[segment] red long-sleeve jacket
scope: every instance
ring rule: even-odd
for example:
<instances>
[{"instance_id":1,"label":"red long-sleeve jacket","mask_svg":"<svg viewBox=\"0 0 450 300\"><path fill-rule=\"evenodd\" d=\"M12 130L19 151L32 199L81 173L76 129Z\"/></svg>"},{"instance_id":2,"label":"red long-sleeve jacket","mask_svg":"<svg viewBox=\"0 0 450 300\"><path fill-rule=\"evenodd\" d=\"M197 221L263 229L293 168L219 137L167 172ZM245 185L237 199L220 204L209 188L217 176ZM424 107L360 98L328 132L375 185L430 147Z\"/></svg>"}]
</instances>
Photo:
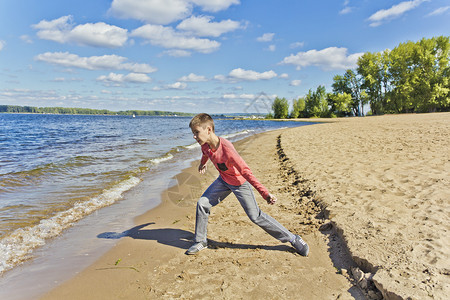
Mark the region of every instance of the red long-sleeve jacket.
<instances>
[{"instance_id":1,"label":"red long-sleeve jacket","mask_svg":"<svg viewBox=\"0 0 450 300\"><path fill-rule=\"evenodd\" d=\"M222 179L228 184L236 186L242 185L247 180L260 194L264 199L268 198L269 194L268 190L256 179L249 167L235 149L232 143L223 138L220 138L220 143L218 148L214 152L207 143L203 144L201 148L202 152L201 164L205 165L209 158L219 172Z\"/></svg>"}]
</instances>

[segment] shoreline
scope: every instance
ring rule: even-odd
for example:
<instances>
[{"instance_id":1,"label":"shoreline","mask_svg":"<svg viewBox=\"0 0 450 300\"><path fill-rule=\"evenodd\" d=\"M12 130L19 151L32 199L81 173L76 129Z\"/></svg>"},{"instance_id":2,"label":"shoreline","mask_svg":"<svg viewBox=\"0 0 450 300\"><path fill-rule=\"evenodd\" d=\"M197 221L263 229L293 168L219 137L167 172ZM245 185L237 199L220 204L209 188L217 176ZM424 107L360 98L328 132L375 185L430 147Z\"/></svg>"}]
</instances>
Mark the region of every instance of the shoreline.
<instances>
[{"instance_id":1,"label":"shoreline","mask_svg":"<svg viewBox=\"0 0 450 300\"><path fill-rule=\"evenodd\" d=\"M164 200L160 206L134 219L138 226L119 242L117 246L77 276L48 293L42 299L72 299L121 298L144 299L194 297L230 299L255 297L298 299L298 289L302 290L301 298L380 299L405 299L409 297L422 299L443 298L450 291L449 276L445 264L450 249L445 233L450 229L448 199L449 156L450 113L384 116L314 126L278 130L249 137L234 144L256 176L279 200L275 206L268 206L257 194L257 200L262 210L271 215L293 232L302 235L310 246L310 257L302 258L286 244L280 243L250 223L235 199L228 199L214 209L210 218L209 233L210 247L196 256L187 256L183 253L192 243L196 199L217 175L210 164L206 177L197 176L196 162L175 177L179 184L162 194Z\"/></svg>"},{"instance_id":2,"label":"shoreline","mask_svg":"<svg viewBox=\"0 0 450 300\"><path fill-rule=\"evenodd\" d=\"M122 194L123 198L113 205L103 208L80 220L61 235L47 240L45 244L34 251L27 261L4 273L0 279L0 297L17 300L35 298L74 276L95 261L118 241L107 237L97 237L98 234L114 231L121 233L132 227L126 224L134 224L133 219L161 202L160 195L165 189L173 184L173 177L190 164L197 156L197 147L193 143L188 146L181 146L182 151L171 150L155 162L158 166L140 176L142 182L130 190ZM232 133L225 135L232 140L238 140L253 135L255 130L246 130L234 132L232 127ZM260 130L267 129L272 126L255 125ZM25 287L20 289L22 293L15 293L24 283ZM173 153L173 159L164 159L171 157Z\"/></svg>"},{"instance_id":3,"label":"shoreline","mask_svg":"<svg viewBox=\"0 0 450 300\"><path fill-rule=\"evenodd\" d=\"M271 283L267 287L274 285L271 278L280 273L286 284L286 298L294 298L297 282L292 278L304 278L308 292L311 297L322 295L341 295L345 299L350 298L363 299L362 293L352 284L350 277L337 274L328 252L328 237L297 225L296 215L288 206L287 202L278 207L267 205L259 195L256 195L262 210L274 215L283 212L282 223L289 223L292 231L304 235L314 252L304 260L293 249L289 244L283 244L269 236L250 222L237 201L230 196L226 200L227 204L217 206L210 218L209 230L217 233L209 235L209 248L196 256L188 256L183 253L191 246L195 219L195 204L198 198L218 174L212 165L208 162L208 172L201 177L197 171L197 160L175 177L178 184L162 193L162 201L159 206L135 218L136 227L112 249L78 275L49 292L41 299L92 299L118 297L133 299L150 299L163 297L174 298L182 296L188 298L201 294L201 287L195 287L195 282L208 280L213 276L223 276L223 282L215 283L206 292L206 299L218 296L224 299L234 299L237 291L239 297L265 295L273 292L265 288L263 294L255 289L254 294L245 290L232 291L242 284L242 279L230 277L230 274L217 273L213 275L210 268L205 268L205 264L220 268L220 264L256 268L264 268L269 276L257 279ZM279 166L279 159L276 150L276 136L287 129L281 129L254 135L234 143L238 150L261 181L267 181L272 175L260 170L257 157L251 157L248 149L270 144L272 161L269 167ZM269 184L269 188L277 190L287 189L289 183L288 179L281 179L280 183L286 187ZM286 274L286 268L300 269L300 274ZM311 280L308 275L309 269L319 269ZM320 288L320 282L324 279L329 282L327 289ZM337 254L342 264L348 264L341 254ZM290 197L290 192L284 191L280 196ZM264 267L259 261L266 261L269 265ZM278 295L282 288L278 287L274 296ZM292 198L289 205L296 205ZM286 261L281 266L279 260ZM249 262L257 262L255 267ZM261 287L266 284L256 284Z\"/></svg>"}]
</instances>

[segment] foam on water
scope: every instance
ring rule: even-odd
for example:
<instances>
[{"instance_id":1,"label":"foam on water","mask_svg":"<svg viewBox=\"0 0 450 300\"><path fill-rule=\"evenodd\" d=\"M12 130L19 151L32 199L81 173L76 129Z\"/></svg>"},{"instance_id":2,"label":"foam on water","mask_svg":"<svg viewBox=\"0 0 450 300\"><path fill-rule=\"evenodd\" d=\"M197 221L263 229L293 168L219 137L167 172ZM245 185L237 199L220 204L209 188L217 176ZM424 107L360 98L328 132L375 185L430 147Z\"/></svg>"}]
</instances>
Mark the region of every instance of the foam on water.
<instances>
[{"instance_id":1,"label":"foam on water","mask_svg":"<svg viewBox=\"0 0 450 300\"><path fill-rule=\"evenodd\" d=\"M193 143L195 144L192 144L184 147L187 149L194 149L199 147L201 146L197 143Z\"/></svg>"},{"instance_id":2,"label":"foam on water","mask_svg":"<svg viewBox=\"0 0 450 300\"><path fill-rule=\"evenodd\" d=\"M220 135L222 137L228 139L243 135L250 134L251 134L256 131L254 130L245 130L241 131L228 134ZM186 146L185 146L182 148L189 149L194 149L199 147L201 146L197 143L193 143L193 144Z\"/></svg>"},{"instance_id":3,"label":"foam on water","mask_svg":"<svg viewBox=\"0 0 450 300\"><path fill-rule=\"evenodd\" d=\"M238 136L248 134L250 134L255 131L253 130L245 130L241 131L233 133L222 135L222 137L228 139Z\"/></svg>"},{"instance_id":4,"label":"foam on water","mask_svg":"<svg viewBox=\"0 0 450 300\"><path fill-rule=\"evenodd\" d=\"M162 162L167 161L173 158L174 156L170 153L168 153L165 155L157 158L151 159L150 160L151 163L156 165L161 163Z\"/></svg>"},{"instance_id":5,"label":"foam on water","mask_svg":"<svg viewBox=\"0 0 450 300\"><path fill-rule=\"evenodd\" d=\"M43 220L37 225L25 228L18 229L8 236L0 240L0 274L20 263L30 258L32 250L37 247L44 245L47 239L57 236L65 229L69 227L82 218L101 208L112 204L121 198L123 193L131 189L139 183L140 179L131 176L131 177L123 181L111 188L103 191L99 196L94 197L87 201L75 203L73 207L65 211L63 211L48 219Z\"/></svg>"}]
</instances>

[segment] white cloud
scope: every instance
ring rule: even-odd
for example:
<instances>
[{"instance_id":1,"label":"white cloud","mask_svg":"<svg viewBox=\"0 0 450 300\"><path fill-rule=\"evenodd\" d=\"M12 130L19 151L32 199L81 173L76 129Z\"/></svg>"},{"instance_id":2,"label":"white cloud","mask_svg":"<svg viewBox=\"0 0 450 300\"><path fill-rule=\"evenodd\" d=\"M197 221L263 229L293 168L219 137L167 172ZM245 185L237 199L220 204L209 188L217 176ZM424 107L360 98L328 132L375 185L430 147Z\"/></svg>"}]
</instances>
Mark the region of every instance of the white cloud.
<instances>
[{"instance_id":1,"label":"white cloud","mask_svg":"<svg viewBox=\"0 0 450 300\"><path fill-rule=\"evenodd\" d=\"M347 14L351 12L352 12L353 9L354 8L349 6L350 1L349 0L345 0L343 6L345 7L338 13L342 15L345 14Z\"/></svg>"},{"instance_id":2,"label":"white cloud","mask_svg":"<svg viewBox=\"0 0 450 300\"><path fill-rule=\"evenodd\" d=\"M399 17L408 11L415 8L424 2L428 1L430 0L415 0L411 1L405 1L393 6L388 9L382 9L376 12L367 19L372 22L370 25L372 27L376 27L382 24L385 20L393 19Z\"/></svg>"},{"instance_id":3,"label":"white cloud","mask_svg":"<svg viewBox=\"0 0 450 300\"><path fill-rule=\"evenodd\" d=\"M217 12L223 10L228 9L228 7L234 4L240 4L240 0L193 0L191 1L197 5L201 6L204 11L215 12Z\"/></svg>"},{"instance_id":4,"label":"white cloud","mask_svg":"<svg viewBox=\"0 0 450 300\"><path fill-rule=\"evenodd\" d=\"M81 57L77 55L66 52L45 52L47 53L40 54L35 57L36 60L66 67L73 67L90 70L124 70L136 73L151 73L156 71L157 69L147 64L127 63L127 58L115 55L109 55L85 57Z\"/></svg>"},{"instance_id":5,"label":"white cloud","mask_svg":"<svg viewBox=\"0 0 450 300\"><path fill-rule=\"evenodd\" d=\"M127 30L114 26L100 22L95 24L89 23L85 24L76 26L70 33L70 40L71 40L78 44L83 45L98 47L119 47L123 46L126 42L128 38Z\"/></svg>"},{"instance_id":6,"label":"white cloud","mask_svg":"<svg viewBox=\"0 0 450 300\"><path fill-rule=\"evenodd\" d=\"M233 31L241 27L240 22L230 20L230 19L217 22L210 22L214 18L210 16L203 16L197 17L192 15L191 17L182 21L176 28L180 30L186 31L196 36L206 37L207 36L218 37L223 34L229 32Z\"/></svg>"},{"instance_id":7,"label":"white cloud","mask_svg":"<svg viewBox=\"0 0 450 300\"><path fill-rule=\"evenodd\" d=\"M223 94L222 97L224 99L242 99L251 100L255 99L256 96L253 94L238 94L231 93L227 94Z\"/></svg>"},{"instance_id":8,"label":"white cloud","mask_svg":"<svg viewBox=\"0 0 450 300\"><path fill-rule=\"evenodd\" d=\"M60 43L73 43L84 46L103 47L114 48L123 46L126 42L128 38L128 33L126 29L100 22L96 23L90 23L74 26L72 16L64 16L57 19L49 21L45 20L41 21L37 24L31 26L35 29L38 30L37 35L40 39L50 40Z\"/></svg>"},{"instance_id":9,"label":"white cloud","mask_svg":"<svg viewBox=\"0 0 450 300\"><path fill-rule=\"evenodd\" d=\"M268 51L274 52L276 49L276 45L270 45L269 44Z\"/></svg>"},{"instance_id":10,"label":"white cloud","mask_svg":"<svg viewBox=\"0 0 450 300\"><path fill-rule=\"evenodd\" d=\"M287 79L289 78L289 75L286 73L284 73L278 76L280 77L278 78Z\"/></svg>"},{"instance_id":11,"label":"white cloud","mask_svg":"<svg viewBox=\"0 0 450 300\"><path fill-rule=\"evenodd\" d=\"M203 82L207 81L207 78L204 76L197 75L193 73L188 74L190 75L184 76L178 79L178 81L183 82Z\"/></svg>"},{"instance_id":12,"label":"white cloud","mask_svg":"<svg viewBox=\"0 0 450 300\"><path fill-rule=\"evenodd\" d=\"M214 78L215 80L222 81L226 81L227 79L227 77L223 75L215 75Z\"/></svg>"},{"instance_id":13,"label":"white cloud","mask_svg":"<svg viewBox=\"0 0 450 300\"><path fill-rule=\"evenodd\" d=\"M151 81L151 78L146 75L147 74L137 73L131 73L126 75L113 73L108 74L107 76L103 75L98 77L97 79L98 81L102 81L108 83L122 83L126 82L137 83L147 83Z\"/></svg>"},{"instance_id":14,"label":"white cloud","mask_svg":"<svg viewBox=\"0 0 450 300\"><path fill-rule=\"evenodd\" d=\"M277 77L277 74L272 70L260 73L252 70L245 70L241 68L236 68L238 69L234 69L227 75L229 76L219 75L215 75L214 78L216 80L225 82L234 83L241 81L247 81L268 80Z\"/></svg>"},{"instance_id":15,"label":"white cloud","mask_svg":"<svg viewBox=\"0 0 450 300\"><path fill-rule=\"evenodd\" d=\"M290 64L296 66L297 70L309 66L317 66L326 71L336 69L347 69L356 67L356 63L359 57L363 55L363 53L357 53L349 55L346 53L348 52L347 48L330 47L322 50L310 50L306 52L299 52L296 54L285 57L281 64Z\"/></svg>"},{"instance_id":16,"label":"white cloud","mask_svg":"<svg viewBox=\"0 0 450 300\"><path fill-rule=\"evenodd\" d=\"M2 40L0 40L0 51L3 49L6 44L6 42Z\"/></svg>"},{"instance_id":17,"label":"white cloud","mask_svg":"<svg viewBox=\"0 0 450 300\"><path fill-rule=\"evenodd\" d=\"M39 38L44 39L55 41L60 43L64 43L67 39L66 35L74 26L68 22L72 23L73 18L69 15L70 16L64 16L50 21L44 20L41 21L37 24L32 25L33 28L38 30L37 34Z\"/></svg>"},{"instance_id":18,"label":"white cloud","mask_svg":"<svg viewBox=\"0 0 450 300\"><path fill-rule=\"evenodd\" d=\"M342 15L347 14L352 12L353 8L354 7L347 7L349 6L345 7L338 13Z\"/></svg>"},{"instance_id":19,"label":"white cloud","mask_svg":"<svg viewBox=\"0 0 450 300\"><path fill-rule=\"evenodd\" d=\"M70 101L77 101L83 97L76 93L63 94L59 94L54 90L42 90L20 89L5 89L0 91L0 100L13 100L15 104L18 101L25 101L25 105L42 106L50 106L48 102L53 101L53 106L59 106L55 101L61 101L66 104ZM96 95L88 95L90 96L85 96L83 100L97 100Z\"/></svg>"},{"instance_id":20,"label":"white cloud","mask_svg":"<svg viewBox=\"0 0 450 300\"><path fill-rule=\"evenodd\" d=\"M114 0L112 3L109 11L114 15L121 18L128 18L135 19L155 24L165 25L185 18L191 14L192 10L192 4L190 1L180 0Z\"/></svg>"},{"instance_id":21,"label":"white cloud","mask_svg":"<svg viewBox=\"0 0 450 300\"><path fill-rule=\"evenodd\" d=\"M26 43L30 44L33 43L33 42L30 36L26 35L22 35L21 34L20 39Z\"/></svg>"},{"instance_id":22,"label":"white cloud","mask_svg":"<svg viewBox=\"0 0 450 300\"><path fill-rule=\"evenodd\" d=\"M167 55L175 57L187 57L191 56L191 52L184 50L178 50L174 49L172 50L167 50L162 52L162 55Z\"/></svg>"},{"instance_id":23,"label":"white cloud","mask_svg":"<svg viewBox=\"0 0 450 300\"><path fill-rule=\"evenodd\" d=\"M166 87L170 89L176 89L181 90L186 88L187 86L187 84L183 82L175 82L175 83L167 85Z\"/></svg>"},{"instance_id":24,"label":"white cloud","mask_svg":"<svg viewBox=\"0 0 450 300\"><path fill-rule=\"evenodd\" d=\"M140 37L147 40L151 44L165 48L174 49L191 50L203 53L210 53L216 51L220 46L219 42L207 39L203 39L187 36L187 35L176 31L172 28L159 25L152 25L148 24L134 30L131 35L136 37Z\"/></svg>"},{"instance_id":25,"label":"white cloud","mask_svg":"<svg viewBox=\"0 0 450 300\"><path fill-rule=\"evenodd\" d=\"M271 79L277 76L277 74L272 70L260 73L252 70L245 70L241 68L236 68L238 69L234 69L229 73L228 78L232 79L233 80L244 80L248 81L265 80Z\"/></svg>"},{"instance_id":26,"label":"white cloud","mask_svg":"<svg viewBox=\"0 0 450 300\"><path fill-rule=\"evenodd\" d=\"M237 95L233 93L234 94L224 94L222 97L222 98L227 99L235 99L239 97Z\"/></svg>"},{"instance_id":27,"label":"white cloud","mask_svg":"<svg viewBox=\"0 0 450 300\"><path fill-rule=\"evenodd\" d=\"M301 85L301 80L292 80L290 84L290 86L297 86Z\"/></svg>"},{"instance_id":28,"label":"white cloud","mask_svg":"<svg viewBox=\"0 0 450 300\"><path fill-rule=\"evenodd\" d=\"M165 25L184 19L192 14L193 6L196 5L201 7L203 11L216 12L227 9L230 6L234 4L240 4L240 0L113 0L109 12L115 16L122 18L128 18L140 20L152 24Z\"/></svg>"},{"instance_id":29,"label":"white cloud","mask_svg":"<svg viewBox=\"0 0 450 300\"><path fill-rule=\"evenodd\" d=\"M305 43L303 42L295 42L291 44L290 43L290 48L299 48L303 47Z\"/></svg>"},{"instance_id":30,"label":"white cloud","mask_svg":"<svg viewBox=\"0 0 450 300\"><path fill-rule=\"evenodd\" d=\"M264 33L262 36L257 38L257 41L262 42L269 42L273 40L275 34L273 33Z\"/></svg>"},{"instance_id":31,"label":"white cloud","mask_svg":"<svg viewBox=\"0 0 450 300\"><path fill-rule=\"evenodd\" d=\"M57 77L52 80L55 82L80 82L84 80L81 78L69 78L61 77Z\"/></svg>"},{"instance_id":32,"label":"white cloud","mask_svg":"<svg viewBox=\"0 0 450 300\"><path fill-rule=\"evenodd\" d=\"M427 17L439 15L443 14L449 10L450 8L450 6L444 6L446 7L441 7L426 15Z\"/></svg>"},{"instance_id":33,"label":"white cloud","mask_svg":"<svg viewBox=\"0 0 450 300\"><path fill-rule=\"evenodd\" d=\"M125 81L129 82L142 83L146 83L151 81L151 78L145 74L141 73L128 73L124 78Z\"/></svg>"},{"instance_id":34,"label":"white cloud","mask_svg":"<svg viewBox=\"0 0 450 300\"><path fill-rule=\"evenodd\" d=\"M179 81L172 84L168 84L161 87L156 87L152 88L153 91L168 90L183 90L187 88L187 84L184 82L179 82Z\"/></svg>"}]
</instances>

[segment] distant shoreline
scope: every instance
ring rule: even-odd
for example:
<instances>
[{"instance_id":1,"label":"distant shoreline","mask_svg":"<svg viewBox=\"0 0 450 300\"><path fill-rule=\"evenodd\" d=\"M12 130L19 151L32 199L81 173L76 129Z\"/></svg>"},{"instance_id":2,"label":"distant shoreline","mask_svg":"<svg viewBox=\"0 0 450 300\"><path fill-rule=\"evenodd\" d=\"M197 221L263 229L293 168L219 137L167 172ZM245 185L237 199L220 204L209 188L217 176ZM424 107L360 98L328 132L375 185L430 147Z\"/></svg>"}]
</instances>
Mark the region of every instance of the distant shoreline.
<instances>
[{"instance_id":1,"label":"distant shoreline","mask_svg":"<svg viewBox=\"0 0 450 300\"><path fill-rule=\"evenodd\" d=\"M26 106L4 105L0 105L0 113L14 113L37 114L50 114L73 115L126 115L133 116L131 115L140 116L193 116L193 113L173 112L169 111L145 110L136 110L114 111L103 109L76 108L58 107L38 107Z\"/></svg>"},{"instance_id":2,"label":"distant shoreline","mask_svg":"<svg viewBox=\"0 0 450 300\"><path fill-rule=\"evenodd\" d=\"M58 113L40 113L20 112L0 112L0 114L10 114L31 115L56 115L77 116L128 116L132 117L134 115L122 114L78 114ZM142 116L155 117L190 117L187 115L177 115L173 114L175 115L135 115L142 117Z\"/></svg>"}]
</instances>

